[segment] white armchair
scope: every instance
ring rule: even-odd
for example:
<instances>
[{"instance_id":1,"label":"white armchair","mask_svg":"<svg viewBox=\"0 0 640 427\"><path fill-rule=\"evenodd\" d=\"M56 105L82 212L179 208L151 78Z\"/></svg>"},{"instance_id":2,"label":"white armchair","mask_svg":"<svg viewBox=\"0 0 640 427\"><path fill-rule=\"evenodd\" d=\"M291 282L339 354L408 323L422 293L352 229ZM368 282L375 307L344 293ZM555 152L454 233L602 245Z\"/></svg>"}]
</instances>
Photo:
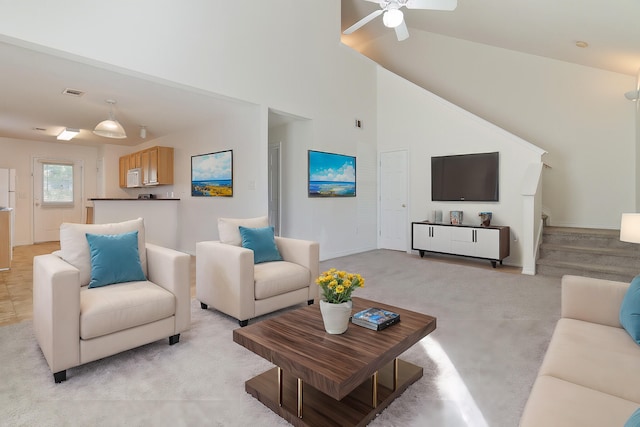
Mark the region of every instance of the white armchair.
<instances>
[{"instance_id":1,"label":"white armchair","mask_svg":"<svg viewBox=\"0 0 640 427\"><path fill-rule=\"evenodd\" d=\"M318 242L274 236L275 243L282 260L254 264L254 251L241 246L242 242L239 230L239 226L255 228L268 227L267 217L247 219L237 219L219 218L218 223L220 241L205 241L196 243L196 297L201 303L201 308L206 309L210 306L219 311L238 319L240 326L246 326L251 319L283 308L306 302L311 305L318 296L318 286L314 282L319 273L319 247Z\"/></svg>"},{"instance_id":2,"label":"white armchair","mask_svg":"<svg viewBox=\"0 0 640 427\"><path fill-rule=\"evenodd\" d=\"M177 343L181 332L187 330L190 324L190 255L144 242L144 221L140 219L114 224L62 224L61 229L61 252L33 257L33 310L35 335L56 382L65 381L67 369L168 337L171 345ZM95 285L92 264L95 260L87 241L86 233L115 236L136 231L138 240L137 252L144 275L138 280L93 287L88 286L90 281ZM113 265L113 270L122 274L123 265Z\"/></svg>"}]
</instances>

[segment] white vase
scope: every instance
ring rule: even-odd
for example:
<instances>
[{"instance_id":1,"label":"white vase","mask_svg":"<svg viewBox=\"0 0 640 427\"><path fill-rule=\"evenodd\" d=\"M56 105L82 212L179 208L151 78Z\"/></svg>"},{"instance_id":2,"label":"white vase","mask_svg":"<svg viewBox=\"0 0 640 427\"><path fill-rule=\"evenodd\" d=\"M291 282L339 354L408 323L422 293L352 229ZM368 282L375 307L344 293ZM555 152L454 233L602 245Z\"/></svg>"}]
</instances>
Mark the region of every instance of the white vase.
<instances>
[{"instance_id":1,"label":"white vase","mask_svg":"<svg viewBox=\"0 0 640 427\"><path fill-rule=\"evenodd\" d=\"M320 300L320 308L326 332L330 334L342 334L348 329L349 321L351 316L352 306L352 300L343 303L335 304L329 303L323 300Z\"/></svg>"}]
</instances>

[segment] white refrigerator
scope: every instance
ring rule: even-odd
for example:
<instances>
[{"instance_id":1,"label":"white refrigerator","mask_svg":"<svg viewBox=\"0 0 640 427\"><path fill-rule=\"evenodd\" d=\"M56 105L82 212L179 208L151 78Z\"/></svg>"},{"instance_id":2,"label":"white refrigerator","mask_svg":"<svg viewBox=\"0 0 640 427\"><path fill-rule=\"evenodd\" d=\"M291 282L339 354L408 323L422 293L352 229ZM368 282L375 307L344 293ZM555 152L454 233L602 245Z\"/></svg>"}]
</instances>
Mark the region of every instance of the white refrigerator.
<instances>
[{"instance_id":1,"label":"white refrigerator","mask_svg":"<svg viewBox=\"0 0 640 427\"><path fill-rule=\"evenodd\" d=\"M15 169L0 169L0 208L6 207L15 209L16 195L16 173Z\"/></svg>"},{"instance_id":2,"label":"white refrigerator","mask_svg":"<svg viewBox=\"0 0 640 427\"><path fill-rule=\"evenodd\" d=\"M10 257L11 260L12 256L12 251L14 243L14 229L15 217L16 195L16 173L15 169L0 169L0 210L7 208L10 210L10 215L9 228L8 232L0 233L0 235L8 236L9 241L0 241L0 245L6 248L8 246Z\"/></svg>"}]
</instances>

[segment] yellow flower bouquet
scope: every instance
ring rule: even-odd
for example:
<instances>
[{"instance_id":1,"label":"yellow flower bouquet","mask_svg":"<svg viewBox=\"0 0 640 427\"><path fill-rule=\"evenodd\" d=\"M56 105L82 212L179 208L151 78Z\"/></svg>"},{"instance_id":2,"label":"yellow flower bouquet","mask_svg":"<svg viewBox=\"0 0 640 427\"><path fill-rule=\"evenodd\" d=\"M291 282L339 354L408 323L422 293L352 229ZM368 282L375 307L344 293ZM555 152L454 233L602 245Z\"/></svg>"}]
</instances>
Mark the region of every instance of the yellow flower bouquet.
<instances>
[{"instance_id":1,"label":"yellow flower bouquet","mask_svg":"<svg viewBox=\"0 0 640 427\"><path fill-rule=\"evenodd\" d=\"M350 273L343 271L339 271L334 268L332 268L322 273L316 280L316 283L322 287L325 301L333 304L337 304L350 301L352 292L357 288L364 287L364 278L359 274Z\"/></svg>"}]
</instances>

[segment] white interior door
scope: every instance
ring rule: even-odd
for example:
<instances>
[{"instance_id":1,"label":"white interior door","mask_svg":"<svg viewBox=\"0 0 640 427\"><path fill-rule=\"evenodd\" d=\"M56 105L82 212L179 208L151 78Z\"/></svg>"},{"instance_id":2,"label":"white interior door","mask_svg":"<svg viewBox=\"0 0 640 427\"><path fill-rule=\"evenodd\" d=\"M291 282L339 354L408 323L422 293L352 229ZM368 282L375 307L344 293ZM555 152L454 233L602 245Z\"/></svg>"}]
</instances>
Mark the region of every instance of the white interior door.
<instances>
[{"instance_id":1,"label":"white interior door","mask_svg":"<svg viewBox=\"0 0 640 427\"><path fill-rule=\"evenodd\" d=\"M280 154L281 142L274 144L269 144L268 157L269 155L268 189L269 193L268 207L269 213L269 222L274 228L274 234L280 236Z\"/></svg>"},{"instance_id":2,"label":"white interior door","mask_svg":"<svg viewBox=\"0 0 640 427\"><path fill-rule=\"evenodd\" d=\"M407 150L399 150L401 151L384 152L380 154L380 222L379 247L381 248L405 251L409 249L407 243L407 237L409 233L407 215Z\"/></svg>"},{"instance_id":3,"label":"white interior door","mask_svg":"<svg viewBox=\"0 0 640 427\"><path fill-rule=\"evenodd\" d=\"M33 186L34 202L33 229L34 243L53 241L59 241L59 226L64 222L82 223L83 214L83 165L81 161L35 158L33 162Z\"/></svg>"}]
</instances>

